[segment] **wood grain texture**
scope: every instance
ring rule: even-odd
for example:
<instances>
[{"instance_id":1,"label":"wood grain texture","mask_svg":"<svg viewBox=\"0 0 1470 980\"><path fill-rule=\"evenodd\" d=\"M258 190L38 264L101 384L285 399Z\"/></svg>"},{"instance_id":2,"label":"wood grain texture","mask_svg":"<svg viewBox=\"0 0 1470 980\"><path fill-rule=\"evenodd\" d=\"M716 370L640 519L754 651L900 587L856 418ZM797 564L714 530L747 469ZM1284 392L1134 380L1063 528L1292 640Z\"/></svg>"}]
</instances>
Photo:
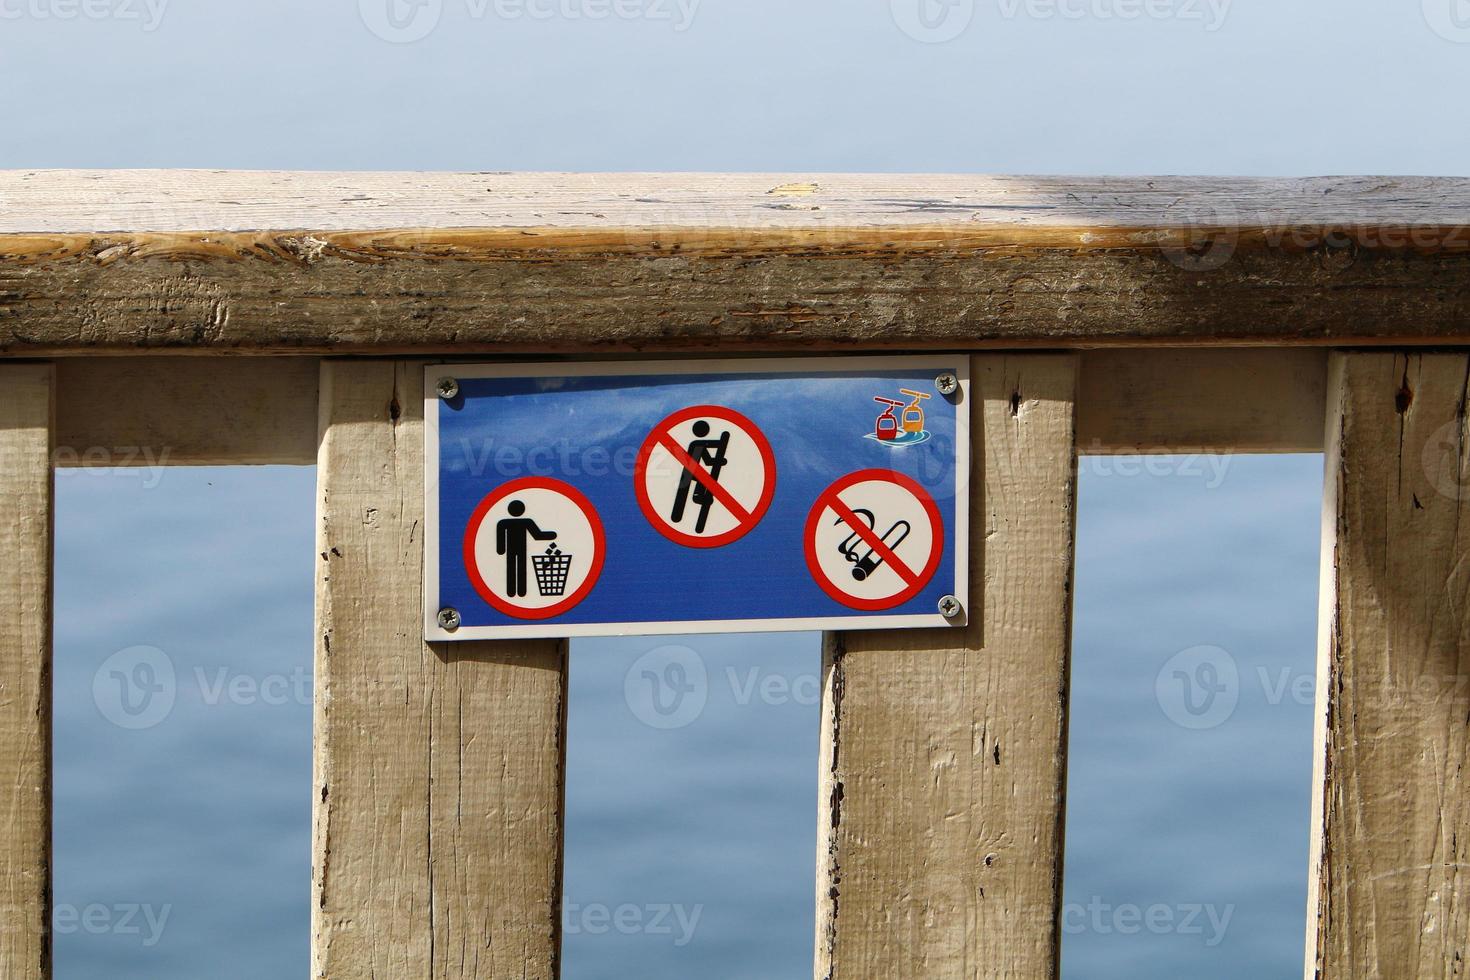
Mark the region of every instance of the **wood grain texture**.
<instances>
[{"instance_id":1,"label":"wood grain texture","mask_svg":"<svg viewBox=\"0 0 1470 980\"><path fill-rule=\"evenodd\" d=\"M1352 353L1333 356L1330 390L1324 638L1319 686L1318 832L1315 837L1307 975L1329 980L1428 980L1464 976L1470 944L1470 785L1465 770L1470 703L1470 542L1460 528L1470 516L1470 442L1467 438L1470 356L1455 354Z\"/></svg>"},{"instance_id":2,"label":"wood grain texture","mask_svg":"<svg viewBox=\"0 0 1470 980\"><path fill-rule=\"evenodd\" d=\"M836 175L325 174L15 171L0 176L0 353L169 352L554 352L1069 346L1250 343L1457 343L1470 332L1470 181L1450 178L1342 178L1307 180Z\"/></svg>"},{"instance_id":3,"label":"wood grain texture","mask_svg":"<svg viewBox=\"0 0 1470 980\"><path fill-rule=\"evenodd\" d=\"M278 464L313 465L317 462L317 397L319 362L314 358L176 358L143 356L63 359L56 366L58 387L56 465L61 467Z\"/></svg>"},{"instance_id":4,"label":"wood grain texture","mask_svg":"<svg viewBox=\"0 0 1470 980\"><path fill-rule=\"evenodd\" d=\"M817 977L847 980L874 978L1056 978L1058 971L1075 490L1074 419L1077 359L1066 354L974 357L972 375L976 435L974 480L984 491L972 495L971 582L984 584L980 613L965 630L838 634L830 639L826 656L819 816Z\"/></svg>"},{"instance_id":5,"label":"wood grain texture","mask_svg":"<svg viewBox=\"0 0 1470 980\"><path fill-rule=\"evenodd\" d=\"M303 228L338 231L401 227L431 229L497 228L516 229L742 228L761 229L949 228L958 224L1039 229L1152 229L1190 224L1262 229L1334 226L1425 228L1470 224L1470 180L1463 178L1397 177L1247 178L1213 177L1109 177L951 174L855 174L276 172L175 170L0 170L0 234L89 234L101 232L238 232Z\"/></svg>"},{"instance_id":6,"label":"wood grain texture","mask_svg":"<svg viewBox=\"0 0 1470 980\"><path fill-rule=\"evenodd\" d=\"M53 375L50 365L0 365L0 496L5 512L0 530L0 646L0 784L3 788L4 833L0 835L0 975L10 980L45 980L51 976L51 629L53 486L51 466Z\"/></svg>"},{"instance_id":7,"label":"wood grain texture","mask_svg":"<svg viewBox=\"0 0 1470 980\"><path fill-rule=\"evenodd\" d=\"M1298 453L1323 451L1327 352L1321 349L1211 349L1089 351L1083 354L1077 416L1079 453L1087 454L1234 453Z\"/></svg>"},{"instance_id":8,"label":"wood grain texture","mask_svg":"<svg viewBox=\"0 0 1470 980\"><path fill-rule=\"evenodd\" d=\"M446 980L495 977L552 979L558 974L566 651L561 642L425 644L422 639L423 437L421 364L389 361L323 362L321 376L315 733L313 976L334 979L406 977Z\"/></svg>"}]
</instances>

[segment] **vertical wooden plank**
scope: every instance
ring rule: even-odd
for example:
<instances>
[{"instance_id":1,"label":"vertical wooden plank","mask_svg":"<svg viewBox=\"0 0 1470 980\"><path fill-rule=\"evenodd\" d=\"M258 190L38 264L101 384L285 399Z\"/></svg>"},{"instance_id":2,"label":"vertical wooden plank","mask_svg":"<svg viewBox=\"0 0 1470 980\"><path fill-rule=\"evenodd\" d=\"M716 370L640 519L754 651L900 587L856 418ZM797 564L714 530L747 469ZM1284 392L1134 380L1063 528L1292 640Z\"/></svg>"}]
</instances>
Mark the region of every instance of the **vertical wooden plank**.
<instances>
[{"instance_id":1,"label":"vertical wooden plank","mask_svg":"<svg viewBox=\"0 0 1470 980\"><path fill-rule=\"evenodd\" d=\"M856 980L878 977L1055 978L1058 960L1075 489L1075 359L1074 355L978 355L973 361L975 491L971 495L971 578L982 607L966 630L842 634L829 639L826 658L819 857L816 977Z\"/></svg>"},{"instance_id":2,"label":"vertical wooden plank","mask_svg":"<svg viewBox=\"0 0 1470 980\"><path fill-rule=\"evenodd\" d=\"M322 365L319 471L312 972L320 978L554 978L558 974L566 647L560 642L425 644L422 639L423 434L422 364L385 361L327 361Z\"/></svg>"},{"instance_id":3,"label":"vertical wooden plank","mask_svg":"<svg viewBox=\"0 0 1470 980\"><path fill-rule=\"evenodd\" d=\"M1470 968L1470 779L1465 772L1470 719L1470 578L1470 524L1470 449L1466 413L1470 355L1373 353L1335 354L1330 371L1323 638L1319 688L1318 811L1307 975L1335 980L1460 977Z\"/></svg>"},{"instance_id":4,"label":"vertical wooden plank","mask_svg":"<svg viewBox=\"0 0 1470 980\"><path fill-rule=\"evenodd\" d=\"M54 438L53 367L29 364L0 366L0 496L6 513L0 523L0 686L0 786L5 787L0 864L0 976L22 980L51 977L51 635L53 488L51 453Z\"/></svg>"}]
</instances>

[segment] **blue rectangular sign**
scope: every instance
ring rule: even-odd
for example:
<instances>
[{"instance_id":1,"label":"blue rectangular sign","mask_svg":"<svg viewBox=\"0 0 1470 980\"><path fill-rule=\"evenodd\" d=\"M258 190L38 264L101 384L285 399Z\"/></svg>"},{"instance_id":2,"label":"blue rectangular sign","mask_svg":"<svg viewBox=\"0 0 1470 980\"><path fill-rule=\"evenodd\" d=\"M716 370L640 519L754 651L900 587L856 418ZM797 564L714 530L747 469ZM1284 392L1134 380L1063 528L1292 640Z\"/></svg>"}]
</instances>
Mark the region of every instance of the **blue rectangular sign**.
<instances>
[{"instance_id":1,"label":"blue rectangular sign","mask_svg":"<svg viewBox=\"0 0 1470 980\"><path fill-rule=\"evenodd\" d=\"M426 371L426 459L425 636L433 640L784 630L917 628L964 625L968 615L969 382L966 356L937 356L429 366Z\"/></svg>"}]
</instances>

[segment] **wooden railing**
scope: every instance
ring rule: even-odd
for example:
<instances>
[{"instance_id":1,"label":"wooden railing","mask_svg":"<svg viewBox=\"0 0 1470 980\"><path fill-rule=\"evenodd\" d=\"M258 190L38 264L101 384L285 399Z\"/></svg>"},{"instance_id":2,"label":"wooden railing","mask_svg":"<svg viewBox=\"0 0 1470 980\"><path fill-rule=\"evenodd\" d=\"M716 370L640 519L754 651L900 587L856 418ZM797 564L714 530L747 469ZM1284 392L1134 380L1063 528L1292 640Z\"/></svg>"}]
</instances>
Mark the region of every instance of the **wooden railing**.
<instances>
[{"instance_id":1,"label":"wooden railing","mask_svg":"<svg viewBox=\"0 0 1470 980\"><path fill-rule=\"evenodd\" d=\"M317 463L318 502L312 975L320 977L556 977L558 970L567 659L563 640L429 645L420 640L424 359L934 349L972 352L975 480L971 492L972 625L960 631L832 634L826 644L818 820L816 977L1051 978L1058 974L1076 458L1079 453L1326 452L1315 824L1306 975L1327 978L1458 977L1470 937L1470 895L1461 892L1461 848L1470 848L1465 762L1470 640L1470 534L1459 533L1470 496L1470 181L1372 178L1293 181L941 177L456 175L10 172L0 180L0 486L8 516L0 526L0 785L10 791L0 849L0 976L50 976L50 611L53 467L88 464L105 447L107 464Z\"/></svg>"}]
</instances>

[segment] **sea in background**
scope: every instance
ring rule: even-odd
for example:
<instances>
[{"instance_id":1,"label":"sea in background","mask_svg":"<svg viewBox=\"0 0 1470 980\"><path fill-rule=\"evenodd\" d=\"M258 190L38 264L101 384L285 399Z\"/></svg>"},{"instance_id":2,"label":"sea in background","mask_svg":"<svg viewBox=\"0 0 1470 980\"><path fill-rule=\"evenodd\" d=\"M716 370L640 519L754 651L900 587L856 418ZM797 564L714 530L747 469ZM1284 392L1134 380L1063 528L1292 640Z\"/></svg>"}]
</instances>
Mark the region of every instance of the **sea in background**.
<instances>
[{"instance_id":1,"label":"sea in background","mask_svg":"<svg viewBox=\"0 0 1470 980\"><path fill-rule=\"evenodd\" d=\"M1063 936L1063 980L1120 980L1185 977L1195 980L1300 977L1304 948L1322 468L1321 455L1290 456L1083 458L1081 467L1070 732Z\"/></svg>"},{"instance_id":2,"label":"sea in background","mask_svg":"<svg viewBox=\"0 0 1470 980\"><path fill-rule=\"evenodd\" d=\"M308 943L313 470L273 468L64 471L58 474L55 692L56 980L179 980L305 976ZM1304 915L1321 458L1305 457L1081 461L1063 968L1068 980L1298 976ZM815 634L584 640L573 644L569 727L564 975L569 980L801 977L809 974L813 932L819 643Z\"/></svg>"}]
</instances>

